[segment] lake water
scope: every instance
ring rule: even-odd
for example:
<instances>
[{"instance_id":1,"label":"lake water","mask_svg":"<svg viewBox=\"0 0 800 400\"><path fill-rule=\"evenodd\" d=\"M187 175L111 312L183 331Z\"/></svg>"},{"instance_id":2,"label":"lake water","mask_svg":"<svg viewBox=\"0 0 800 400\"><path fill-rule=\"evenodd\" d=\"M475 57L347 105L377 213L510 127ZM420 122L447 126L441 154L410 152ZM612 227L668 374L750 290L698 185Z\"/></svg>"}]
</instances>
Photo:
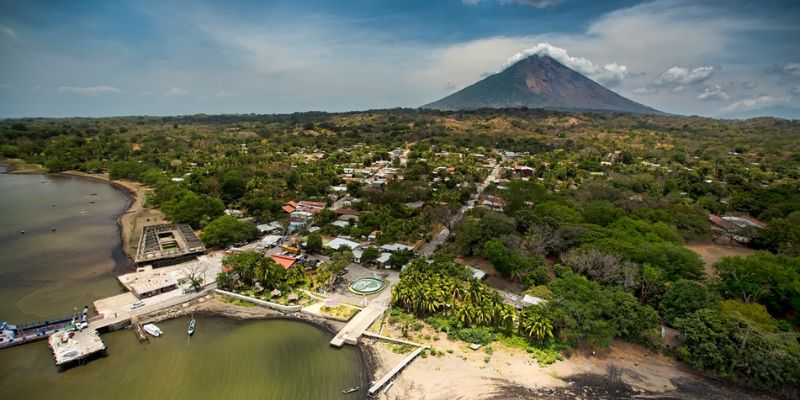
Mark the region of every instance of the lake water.
<instances>
[{"instance_id":1,"label":"lake water","mask_svg":"<svg viewBox=\"0 0 800 400\"><path fill-rule=\"evenodd\" d=\"M187 318L158 323L166 335L141 345L129 329L102 335L108 355L62 372L55 366L46 341L0 350L0 388L3 398L80 399L349 399L358 398L357 394L343 395L340 390L355 386L365 389L359 351L351 347L336 349L329 346L331 334L307 323L287 320L247 321L198 316L198 332L190 339L186 334ZM108 184L70 177L0 174L0 319L16 323L69 313L98 298L121 292L113 276L130 268L128 261L121 252L116 218L127 206L127 198Z\"/></svg>"}]
</instances>

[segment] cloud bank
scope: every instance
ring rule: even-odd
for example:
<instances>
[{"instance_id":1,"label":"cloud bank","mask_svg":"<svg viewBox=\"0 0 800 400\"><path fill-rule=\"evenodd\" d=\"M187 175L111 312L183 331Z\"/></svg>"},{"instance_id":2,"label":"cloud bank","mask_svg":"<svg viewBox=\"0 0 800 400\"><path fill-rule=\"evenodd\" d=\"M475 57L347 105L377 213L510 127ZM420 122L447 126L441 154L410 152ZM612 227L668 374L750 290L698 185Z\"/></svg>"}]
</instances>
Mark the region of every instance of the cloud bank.
<instances>
[{"instance_id":1,"label":"cloud bank","mask_svg":"<svg viewBox=\"0 0 800 400\"><path fill-rule=\"evenodd\" d=\"M86 95L92 96L96 96L104 94L121 93L124 91L116 87L112 86L92 86L86 87L66 86L62 86L57 89L59 92Z\"/></svg>"},{"instance_id":2,"label":"cloud bank","mask_svg":"<svg viewBox=\"0 0 800 400\"><path fill-rule=\"evenodd\" d=\"M562 48L556 47L548 43L539 43L534 46L517 53L508 59L501 67L498 72L504 70L523 59L533 55L548 56L558 61L568 67L602 84L609 86L616 86L626 77L628 72L626 66L615 63L607 64L603 66L596 65L586 58L570 56L566 50Z\"/></svg>"}]
</instances>

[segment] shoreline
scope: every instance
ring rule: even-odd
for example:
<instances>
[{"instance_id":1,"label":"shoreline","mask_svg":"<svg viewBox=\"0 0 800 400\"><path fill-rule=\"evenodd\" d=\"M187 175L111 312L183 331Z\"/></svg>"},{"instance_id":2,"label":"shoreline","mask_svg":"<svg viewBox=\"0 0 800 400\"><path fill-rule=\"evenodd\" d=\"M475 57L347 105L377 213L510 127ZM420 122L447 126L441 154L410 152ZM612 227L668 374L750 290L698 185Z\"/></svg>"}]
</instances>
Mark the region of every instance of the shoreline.
<instances>
[{"instance_id":1,"label":"shoreline","mask_svg":"<svg viewBox=\"0 0 800 400\"><path fill-rule=\"evenodd\" d=\"M149 188L137 182L125 180L110 180L107 174L93 174L76 171L64 171L50 174L59 176L76 177L109 184L114 188L124 194L127 200L127 203L124 210L117 218L117 225L119 229L120 243L123 252L132 263L135 258L135 249L132 248L132 241L135 236L136 224L136 220L143 211L150 208L144 208L144 203L146 199L146 193ZM155 211L160 214L160 210L154 209Z\"/></svg>"},{"instance_id":2,"label":"shoreline","mask_svg":"<svg viewBox=\"0 0 800 400\"><path fill-rule=\"evenodd\" d=\"M126 199L126 204L123 211L118 216L116 222L119 229L120 247L123 253L132 263L135 258L135 250L132 246L132 240L135 236L136 220L145 210L151 210L159 217L163 218L159 209L144 208L146 193L150 188L140 183L127 180L111 180L107 174L94 174L77 171L48 172L41 164L30 164L21 159L2 159L0 165L6 165L6 174L36 174L67 177L75 177L109 184L124 195Z\"/></svg>"}]
</instances>

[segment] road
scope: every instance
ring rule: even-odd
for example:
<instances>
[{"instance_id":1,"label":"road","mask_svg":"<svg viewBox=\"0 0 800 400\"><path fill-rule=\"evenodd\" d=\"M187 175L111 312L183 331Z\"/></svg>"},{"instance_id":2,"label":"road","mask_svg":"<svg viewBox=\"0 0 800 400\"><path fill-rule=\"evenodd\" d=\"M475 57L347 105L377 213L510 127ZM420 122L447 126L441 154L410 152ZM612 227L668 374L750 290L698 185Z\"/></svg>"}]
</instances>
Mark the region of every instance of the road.
<instances>
[{"instance_id":1,"label":"road","mask_svg":"<svg viewBox=\"0 0 800 400\"><path fill-rule=\"evenodd\" d=\"M502 161L496 164L485 180L478 185L476 193L471 196L466 205L461 207L451 220L450 226L456 226L466 212L475 206L477 201L491 182L499 177ZM422 258L428 258L433 254L437 247L446 242L451 233L446 226L442 230L420 249L419 253ZM503 161L506 160L505 156L501 155Z\"/></svg>"}]
</instances>

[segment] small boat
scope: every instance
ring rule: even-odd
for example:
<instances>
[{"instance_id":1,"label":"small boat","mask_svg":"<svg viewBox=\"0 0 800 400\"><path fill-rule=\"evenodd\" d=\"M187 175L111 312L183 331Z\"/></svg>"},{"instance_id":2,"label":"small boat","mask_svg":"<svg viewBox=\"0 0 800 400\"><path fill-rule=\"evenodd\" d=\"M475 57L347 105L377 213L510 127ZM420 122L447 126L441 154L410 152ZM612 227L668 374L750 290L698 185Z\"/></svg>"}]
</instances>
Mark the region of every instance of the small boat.
<instances>
[{"instance_id":1,"label":"small boat","mask_svg":"<svg viewBox=\"0 0 800 400\"><path fill-rule=\"evenodd\" d=\"M149 324L145 324L143 327L144 331L153 336L156 337L163 335L163 332L155 325L151 323Z\"/></svg>"},{"instance_id":2,"label":"small boat","mask_svg":"<svg viewBox=\"0 0 800 400\"><path fill-rule=\"evenodd\" d=\"M187 332L189 336L192 336L195 331L196 327L196 321L193 317L189 324Z\"/></svg>"},{"instance_id":3,"label":"small boat","mask_svg":"<svg viewBox=\"0 0 800 400\"><path fill-rule=\"evenodd\" d=\"M350 388L342 390L342 393L345 394L349 394L358 391L360 387L354 387Z\"/></svg>"}]
</instances>

